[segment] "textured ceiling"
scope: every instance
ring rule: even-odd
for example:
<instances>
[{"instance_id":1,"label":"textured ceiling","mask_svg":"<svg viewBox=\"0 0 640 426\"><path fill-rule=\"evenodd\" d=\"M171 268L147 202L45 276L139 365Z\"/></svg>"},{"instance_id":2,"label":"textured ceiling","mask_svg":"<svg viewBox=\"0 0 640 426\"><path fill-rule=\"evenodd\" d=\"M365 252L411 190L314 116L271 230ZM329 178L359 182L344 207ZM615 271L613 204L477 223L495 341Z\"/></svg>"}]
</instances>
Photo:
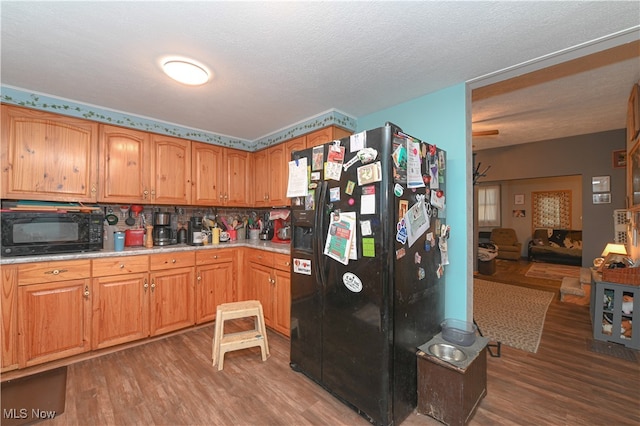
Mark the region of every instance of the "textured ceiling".
<instances>
[{"instance_id":1,"label":"textured ceiling","mask_svg":"<svg viewBox=\"0 0 640 426\"><path fill-rule=\"evenodd\" d=\"M410 2L19 2L1 1L1 84L241 139L254 140L333 108L356 118L456 84L485 76L544 56L636 28L640 25L640 2L510 2L446 2L434 1ZM539 85L513 89L512 93L499 90L473 102L473 120L480 127L499 128L502 143L515 143L624 127L624 110L631 83L640 79L637 55L618 64L616 97L624 91L624 106L617 100L608 101L611 76L600 76L597 70L569 75ZM188 87L170 81L157 66L165 55L180 55L194 58L212 69L215 77L206 86ZM602 124L594 125L583 110L579 115L586 119L577 127L559 130L573 119L572 105L588 105L586 93L593 91L602 111L610 110L614 118L600 116ZM561 107L550 122L542 112L552 104ZM566 90L580 76L582 83L571 94ZM489 146L489 137L477 142Z\"/></svg>"}]
</instances>

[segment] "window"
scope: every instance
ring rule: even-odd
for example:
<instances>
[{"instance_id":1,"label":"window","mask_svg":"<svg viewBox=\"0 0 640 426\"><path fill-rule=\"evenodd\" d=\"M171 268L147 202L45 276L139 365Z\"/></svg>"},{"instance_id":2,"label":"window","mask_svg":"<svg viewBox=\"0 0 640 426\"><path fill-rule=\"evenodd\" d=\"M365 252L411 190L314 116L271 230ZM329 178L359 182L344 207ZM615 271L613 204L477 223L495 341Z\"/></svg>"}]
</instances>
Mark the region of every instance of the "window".
<instances>
[{"instance_id":1,"label":"window","mask_svg":"<svg viewBox=\"0 0 640 426\"><path fill-rule=\"evenodd\" d=\"M539 228L571 229L571 190L557 191L532 192L532 225L534 229Z\"/></svg>"},{"instance_id":2,"label":"window","mask_svg":"<svg viewBox=\"0 0 640 426\"><path fill-rule=\"evenodd\" d=\"M498 227L501 225L500 208L501 203L500 200L500 185L494 185L492 186L480 186L478 189L478 196L477 201L478 205L477 209L478 213L478 227Z\"/></svg>"}]
</instances>

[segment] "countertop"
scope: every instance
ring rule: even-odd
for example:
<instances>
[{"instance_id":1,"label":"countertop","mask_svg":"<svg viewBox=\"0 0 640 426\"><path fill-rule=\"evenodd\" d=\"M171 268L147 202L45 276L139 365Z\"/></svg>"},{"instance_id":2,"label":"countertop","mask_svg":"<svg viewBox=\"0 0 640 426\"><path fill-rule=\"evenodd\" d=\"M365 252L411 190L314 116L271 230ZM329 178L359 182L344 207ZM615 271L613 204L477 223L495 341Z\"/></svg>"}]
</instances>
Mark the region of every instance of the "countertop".
<instances>
[{"instance_id":1,"label":"countertop","mask_svg":"<svg viewBox=\"0 0 640 426\"><path fill-rule=\"evenodd\" d=\"M258 249L287 255L290 254L290 244L276 243L270 241L254 240L247 239L230 242L226 242L215 245L192 246L185 244L180 244L164 246L154 246L153 248L139 247L126 247L124 251L117 252L112 250L106 250L76 253L30 256L0 257L0 265L19 264L23 263L57 261L84 259L92 259L110 257L178 252L201 250L212 250L239 247L245 247Z\"/></svg>"}]
</instances>

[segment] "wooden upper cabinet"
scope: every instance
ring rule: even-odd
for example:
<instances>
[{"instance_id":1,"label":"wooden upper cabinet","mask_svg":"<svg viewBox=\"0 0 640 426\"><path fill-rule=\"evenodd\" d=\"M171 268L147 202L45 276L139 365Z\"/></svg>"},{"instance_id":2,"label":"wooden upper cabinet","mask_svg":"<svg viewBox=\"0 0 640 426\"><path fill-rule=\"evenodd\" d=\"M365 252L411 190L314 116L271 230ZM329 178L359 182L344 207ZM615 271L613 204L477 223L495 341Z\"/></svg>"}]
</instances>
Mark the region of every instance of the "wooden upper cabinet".
<instances>
[{"instance_id":1,"label":"wooden upper cabinet","mask_svg":"<svg viewBox=\"0 0 640 426\"><path fill-rule=\"evenodd\" d=\"M307 148L309 148L323 144L337 139L341 139L348 136L353 133L349 131L335 126L329 126L313 132L306 135L306 144Z\"/></svg>"},{"instance_id":2,"label":"wooden upper cabinet","mask_svg":"<svg viewBox=\"0 0 640 426\"><path fill-rule=\"evenodd\" d=\"M192 203L196 205L218 205L224 203L225 185L225 162L224 160L225 148L215 145L198 142L192 142L191 150L192 178Z\"/></svg>"},{"instance_id":3,"label":"wooden upper cabinet","mask_svg":"<svg viewBox=\"0 0 640 426\"><path fill-rule=\"evenodd\" d=\"M151 183L151 202L159 204L190 204L191 200L191 142L187 140L155 134L151 136L152 150Z\"/></svg>"},{"instance_id":4,"label":"wooden upper cabinet","mask_svg":"<svg viewBox=\"0 0 640 426\"><path fill-rule=\"evenodd\" d=\"M191 141L167 136L153 135L145 132L113 126L102 125L100 131L100 193L98 200L104 202L138 203L147 204L189 204L191 199Z\"/></svg>"},{"instance_id":5,"label":"wooden upper cabinet","mask_svg":"<svg viewBox=\"0 0 640 426\"><path fill-rule=\"evenodd\" d=\"M287 181L286 180L288 173L286 168L288 164L288 160L286 158L286 149L285 144L280 144L269 148L269 206L285 206L289 204L289 201L286 196Z\"/></svg>"},{"instance_id":6,"label":"wooden upper cabinet","mask_svg":"<svg viewBox=\"0 0 640 426\"><path fill-rule=\"evenodd\" d=\"M2 129L1 152L2 183L1 190L1 198L95 202L97 195L97 166L98 124L84 120L13 106L1 105L1 125Z\"/></svg>"},{"instance_id":7,"label":"wooden upper cabinet","mask_svg":"<svg viewBox=\"0 0 640 426\"><path fill-rule=\"evenodd\" d=\"M100 131L100 159L99 163L100 179L99 201L110 202L136 203L145 201L150 203L149 160L150 154L149 133L112 126L102 125Z\"/></svg>"},{"instance_id":8,"label":"wooden upper cabinet","mask_svg":"<svg viewBox=\"0 0 640 426\"><path fill-rule=\"evenodd\" d=\"M242 207L249 207L253 205L253 200L251 186L253 182L253 160L251 153L233 149L226 149L225 156L226 188L226 193L224 197L224 205Z\"/></svg>"},{"instance_id":9,"label":"wooden upper cabinet","mask_svg":"<svg viewBox=\"0 0 640 426\"><path fill-rule=\"evenodd\" d=\"M256 207L264 207L269 205L269 159L268 150L264 149L253 154L254 164L254 182L253 186L254 196L254 203Z\"/></svg>"},{"instance_id":10,"label":"wooden upper cabinet","mask_svg":"<svg viewBox=\"0 0 640 426\"><path fill-rule=\"evenodd\" d=\"M267 149L254 153L254 198L256 207L283 206L288 204L288 200L286 197L286 184L285 157L286 153L285 144L279 144Z\"/></svg>"},{"instance_id":11,"label":"wooden upper cabinet","mask_svg":"<svg viewBox=\"0 0 640 426\"><path fill-rule=\"evenodd\" d=\"M287 163L292 160L291 154L296 151L304 150L307 146L306 140L306 136L302 136L290 140L285 143L285 160Z\"/></svg>"}]
</instances>

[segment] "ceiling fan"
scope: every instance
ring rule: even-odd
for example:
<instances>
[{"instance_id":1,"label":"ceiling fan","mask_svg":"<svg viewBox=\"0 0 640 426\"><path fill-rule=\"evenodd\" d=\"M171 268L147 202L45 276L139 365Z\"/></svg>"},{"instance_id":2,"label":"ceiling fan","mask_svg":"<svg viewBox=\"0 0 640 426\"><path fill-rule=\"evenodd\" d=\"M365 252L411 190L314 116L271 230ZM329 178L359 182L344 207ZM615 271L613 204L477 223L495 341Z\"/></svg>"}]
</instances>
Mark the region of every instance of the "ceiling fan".
<instances>
[{"instance_id":1,"label":"ceiling fan","mask_svg":"<svg viewBox=\"0 0 640 426\"><path fill-rule=\"evenodd\" d=\"M499 135L499 130L495 129L491 130L475 131L472 131L472 137L495 136L494 135Z\"/></svg>"}]
</instances>

